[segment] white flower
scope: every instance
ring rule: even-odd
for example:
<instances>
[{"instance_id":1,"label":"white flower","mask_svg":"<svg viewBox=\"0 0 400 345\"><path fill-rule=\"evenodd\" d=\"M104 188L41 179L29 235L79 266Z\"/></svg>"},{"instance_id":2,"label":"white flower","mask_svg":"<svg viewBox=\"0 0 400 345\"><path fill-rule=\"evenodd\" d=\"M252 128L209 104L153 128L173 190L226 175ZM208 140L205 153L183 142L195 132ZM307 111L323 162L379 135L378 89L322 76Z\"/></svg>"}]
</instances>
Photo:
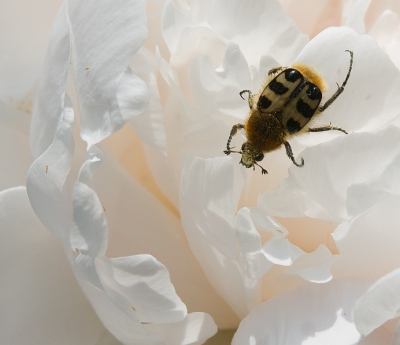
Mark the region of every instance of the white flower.
<instances>
[{"instance_id":1,"label":"white flower","mask_svg":"<svg viewBox=\"0 0 400 345\"><path fill-rule=\"evenodd\" d=\"M29 138L35 160L29 168L25 190L18 175L27 170L29 158L15 156L16 165L5 173L4 191L0 195L3 252L9 252L10 263L3 259L2 276L7 277L1 304L11 311L3 341L50 343L61 336L68 343L96 344L100 341L127 344L201 344L219 329L238 329L232 344L366 344L370 342L397 344L399 329L386 320L397 318L400 301L398 279L400 238L397 229L400 190L396 179L400 164L399 98L398 17L396 10L354 0L335 10L318 2L309 2L302 13L294 1L282 1L287 14L277 1L139 1L65 0L56 18L36 95ZM269 171L267 176L239 165L239 155L223 156L231 126L244 121L249 107L237 94L243 89L258 90L270 68L280 65L290 65L295 61L315 66L329 85L325 100L343 83L351 58L345 49L355 52L352 73L344 91L314 125L332 124L347 129L349 136L338 132L314 133L289 140L296 157L305 157L303 168L294 167L282 149L267 155L261 164ZM21 319L19 312L26 305L33 309L16 287L24 281L13 277L11 267L43 278L38 288L33 277L24 284L34 287L31 297L50 309L51 321L42 316ZM2 130L8 143L16 139L27 149L26 121L19 111L1 103ZM62 275L67 266L65 255L80 286L103 325L98 322L71 276ZM52 261L61 262L54 271L62 282L51 279ZM36 215L53 235L46 233L27 202L27 194ZM54 308L53 298L71 300ZM232 143L240 147L243 137L239 134ZM55 316L64 315L66 322L58 322ZM16 332L15 321L26 332ZM47 335L46 325L57 331ZM21 235L27 242L14 242ZM319 13L310 19L313 8ZM348 27L328 27L343 24Z\"/></svg>"}]
</instances>

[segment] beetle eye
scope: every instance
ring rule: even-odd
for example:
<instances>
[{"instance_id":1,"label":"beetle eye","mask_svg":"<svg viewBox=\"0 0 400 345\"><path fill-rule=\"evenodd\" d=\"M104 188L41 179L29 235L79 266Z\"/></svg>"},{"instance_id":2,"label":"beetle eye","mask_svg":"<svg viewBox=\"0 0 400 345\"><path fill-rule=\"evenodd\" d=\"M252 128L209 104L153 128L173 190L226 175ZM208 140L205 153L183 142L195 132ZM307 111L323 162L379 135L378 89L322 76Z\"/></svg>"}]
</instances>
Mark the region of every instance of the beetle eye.
<instances>
[{"instance_id":1,"label":"beetle eye","mask_svg":"<svg viewBox=\"0 0 400 345\"><path fill-rule=\"evenodd\" d=\"M264 154L262 153L260 153L255 157L255 161L262 161L264 158Z\"/></svg>"},{"instance_id":2,"label":"beetle eye","mask_svg":"<svg viewBox=\"0 0 400 345\"><path fill-rule=\"evenodd\" d=\"M244 151L246 147L247 143L248 142L244 142L241 147L241 150Z\"/></svg>"}]
</instances>

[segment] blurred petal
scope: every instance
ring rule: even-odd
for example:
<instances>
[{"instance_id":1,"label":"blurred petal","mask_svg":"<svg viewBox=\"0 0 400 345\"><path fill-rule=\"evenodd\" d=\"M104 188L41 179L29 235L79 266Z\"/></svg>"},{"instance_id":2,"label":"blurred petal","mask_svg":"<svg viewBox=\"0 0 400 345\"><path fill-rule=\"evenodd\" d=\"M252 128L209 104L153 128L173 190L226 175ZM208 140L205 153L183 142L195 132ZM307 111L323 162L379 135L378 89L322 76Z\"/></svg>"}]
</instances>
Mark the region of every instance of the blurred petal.
<instances>
[{"instance_id":1,"label":"blurred petal","mask_svg":"<svg viewBox=\"0 0 400 345\"><path fill-rule=\"evenodd\" d=\"M352 0L347 6L347 11L348 16L345 25L352 28L360 34L365 34L365 25L364 20L366 12L372 0Z\"/></svg>"},{"instance_id":2,"label":"blurred petal","mask_svg":"<svg viewBox=\"0 0 400 345\"><path fill-rule=\"evenodd\" d=\"M153 65L155 65L154 57L148 52L142 49L132 60L130 65L134 73L140 77L146 84L149 89L149 105L142 113L132 117L130 122L135 131L143 142L166 155L167 143L167 139L164 118L164 112L162 108L160 96L158 89L157 80Z\"/></svg>"},{"instance_id":3,"label":"blurred petal","mask_svg":"<svg viewBox=\"0 0 400 345\"><path fill-rule=\"evenodd\" d=\"M373 284L356 302L354 313L354 318L357 328L364 336L368 334L388 320L400 316L400 269L398 269L383 277Z\"/></svg>"},{"instance_id":4,"label":"blurred petal","mask_svg":"<svg viewBox=\"0 0 400 345\"><path fill-rule=\"evenodd\" d=\"M0 243L1 249L0 272L2 279L2 292L0 296L1 321L0 342L4 344L54 344L67 345L72 344L95 345L106 332L78 285L72 272L59 239L45 229L32 210L24 187L17 187L0 192Z\"/></svg>"},{"instance_id":5,"label":"blurred petal","mask_svg":"<svg viewBox=\"0 0 400 345\"><path fill-rule=\"evenodd\" d=\"M64 105L64 99L70 62L70 53L71 49L70 42L70 25L67 13L67 1L65 1L61 7L55 21L50 39L42 73L39 85L36 99L32 113L31 129L30 136L31 149L35 157L39 156L49 147L53 140Z\"/></svg>"},{"instance_id":6,"label":"blurred petal","mask_svg":"<svg viewBox=\"0 0 400 345\"><path fill-rule=\"evenodd\" d=\"M0 19L1 27L0 44L1 48L0 61L0 100L8 103L14 104L22 99L34 87L40 74L46 49L54 20L63 0L36 0L27 2L23 0L16 1L2 1L0 4Z\"/></svg>"}]
</instances>

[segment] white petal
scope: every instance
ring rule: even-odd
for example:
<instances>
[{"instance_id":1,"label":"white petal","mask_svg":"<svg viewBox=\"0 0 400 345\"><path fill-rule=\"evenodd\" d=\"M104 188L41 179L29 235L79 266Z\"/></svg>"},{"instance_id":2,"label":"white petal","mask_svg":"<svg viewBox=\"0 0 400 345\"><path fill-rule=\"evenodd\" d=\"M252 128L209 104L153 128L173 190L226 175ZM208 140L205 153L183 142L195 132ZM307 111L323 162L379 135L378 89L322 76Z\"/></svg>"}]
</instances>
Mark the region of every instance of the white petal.
<instances>
[{"instance_id":1,"label":"white petal","mask_svg":"<svg viewBox=\"0 0 400 345\"><path fill-rule=\"evenodd\" d=\"M134 317L134 313L131 308L131 315L129 316L116 306L104 292L85 281L79 280L81 287L92 305L98 316L106 328L123 344L160 345L165 345L163 341L154 333L147 329Z\"/></svg>"},{"instance_id":2,"label":"white petal","mask_svg":"<svg viewBox=\"0 0 400 345\"><path fill-rule=\"evenodd\" d=\"M78 250L84 254L93 257L101 257L105 255L108 241L108 228L106 219L104 214L104 210L97 195L90 187L83 183L77 182L74 187L72 200L73 204L73 225L71 231L71 245L74 250Z\"/></svg>"},{"instance_id":3,"label":"white petal","mask_svg":"<svg viewBox=\"0 0 400 345\"><path fill-rule=\"evenodd\" d=\"M308 43L299 55L296 60L314 66L318 69L329 86L328 90L324 95L323 103L338 88L336 83L341 84L345 78L349 67L350 59L349 53L344 50L351 50L354 54L353 68L349 79L344 91L326 111L314 122L315 126L320 125L326 125L332 121L332 125L343 127L347 132L364 130L375 131L382 128L399 116L398 111L400 101L395 90L400 88L400 72L393 64L390 59L377 44L375 40L367 35L360 35L350 28L346 27L327 28ZM319 134L311 134L303 137L317 138Z\"/></svg>"},{"instance_id":4,"label":"white petal","mask_svg":"<svg viewBox=\"0 0 400 345\"><path fill-rule=\"evenodd\" d=\"M60 9L55 21L46 56L35 103L32 114L30 143L34 156L37 157L43 153L53 141L60 117L63 112L64 98L70 62L70 27L67 12L67 1L65 1Z\"/></svg>"},{"instance_id":5,"label":"white petal","mask_svg":"<svg viewBox=\"0 0 400 345\"><path fill-rule=\"evenodd\" d=\"M103 285L114 290L124 296L135 309L138 319L142 322L165 323L181 321L186 315L187 311L185 306L176 294L174 289L170 281L168 270L151 255L144 254L127 257L123 257L111 259L97 259L95 262L101 280Z\"/></svg>"},{"instance_id":6,"label":"white petal","mask_svg":"<svg viewBox=\"0 0 400 345\"><path fill-rule=\"evenodd\" d=\"M334 260L334 258L328 248L324 245L320 245L314 252L310 253L306 253L298 258L293 264L286 272L286 274L297 274L304 279L311 282L318 283L326 283L332 279L332 274L330 270Z\"/></svg>"},{"instance_id":7,"label":"white petal","mask_svg":"<svg viewBox=\"0 0 400 345\"><path fill-rule=\"evenodd\" d=\"M243 271L252 279L260 278L272 267L272 263L268 261L261 251L261 238L254 225L248 208L241 208L239 211L235 220L235 227L241 251L241 258L244 263Z\"/></svg>"},{"instance_id":8,"label":"white petal","mask_svg":"<svg viewBox=\"0 0 400 345\"><path fill-rule=\"evenodd\" d=\"M236 42L241 48L250 64L258 65L260 56L267 54L273 57L283 65L290 63L307 42L308 40L307 36L301 33L293 21L287 15L277 1L270 0L259 2L261 1L254 0L243 2L239 0L232 1L222 0L214 1L213 0L194 2L192 11L195 15L195 21L198 22L202 21L206 22L218 33L230 41Z\"/></svg>"},{"instance_id":9,"label":"white petal","mask_svg":"<svg viewBox=\"0 0 400 345\"><path fill-rule=\"evenodd\" d=\"M242 185L242 176L233 176L232 160L228 157L203 160L197 156L196 158L187 158L182 172L181 189L181 212L182 222L191 250L202 267L214 289L224 298L238 316L242 317L247 314L250 306L254 306L254 301L260 297L260 286L246 286L243 278L243 274L236 260L238 251L233 227L234 207L232 186Z\"/></svg>"},{"instance_id":10,"label":"white petal","mask_svg":"<svg viewBox=\"0 0 400 345\"><path fill-rule=\"evenodd\" d=\"M0 192L0 251L1 255L0 268L2 292L0 296L1 322L0 344L58 344L62 345L77 344L95 345L100 337L106 332L81 290L77 284L68 262L61 242L42 225L32 210L24 187L19 187Z\"/></svg>"},{"instance_id":11,"label":"white petal","mask_svg":"<svg viewBox=\"0 0 400 345\"><path fill-rule=\"evenodd\" d=\"M196 158L191 164L187 164L186 170L182 173L181 192L181 208L182 216L189 222L194 222L197 230L203 233L210 241L214 245L225 255L231 258L236 258L237 254L236 241L233 225L234 205L232 201L232 197L233 173L231 167L231 161L228 159L217 159L206 161ZM217 176L224 176L224 179L218 179Z\"/></svg>"},{"instance_id":12,"label":"white petal","mask_svg":"<svg viewBox=\"0 0 400 345\"><path fill-rule=\"evenodd\" d=\"M304 344L311 345L328 344L354 345L361 339L361 335L357 330L352 319L352 309L356 300L369 286L369 281L351 278L334 280L326 284L307 285L274 297L253 309L247 317L243 319L232 341L232 345L273 344Z\"/></svg>"},{"instance_id":13,"label":"white petal","mask_svg":"<svg viewBox=\"0 0 400 345\"><path fill-rule=\"evenodd\" d=\"M400 269L398 269L381 278L375 283L357 300L354 312L354 317L357 328L362 335L367 335L388 320L400 316Z\"/></svg>"},{"instance_id":14,"label":"white petal","mask_svg":"<svg viewBox=\"0 0 400 345\"><path fill-rule=\"evenodd\" d=\"M163 9L162 20L163 37L170 51L171 57L171 65L180 65L187 62L194 54L199 55L210 54L214 61L217 61L223 53L226 47L226 42L220 35L210 28L207 23L203 23L195 24L188 20L184 16L173 3L173 1L167 0Z\"/></svg>"},{"instance_id":15,"label":"white petal","mask_svg":"<svg viewBox=\"0 0 400 345\"><path fill-rule=\"evenodd\" d=\"M290 167L290 176L275 191L269 191L259 198L260 206L265 208L270 214L282 216L299 217L306 215L310 217L324 219L335 222L339 222L346 217L345 197L348 186L369 174L381 164L397 155L400 151L398 144L400 137L400 130L392 126L375 133L356 133L340 137L305 150L302 154L306 163L301 169L294 167ZM341 152L346 152L346 154L337 154Z\"/></svg>"},{"instance_id":16,"label":"white petal","mask_svg":"<svg viewBox=\"0 0 400 345\"><path fill-rule=\"evenodd\" d=\"M164 205L146 190L125 171L104 144L100 146L104 149L105 158L99 172L95 174L93 183L96 191L106 210L105 213L110 231L107 252L107 256L112 257L128 256L139 253L151 254L167 268L171 276L171 280L179 296L190 310L194 311L199 310L213 315L215 321L221 328L235 328L238 324L238 319L210 284L188 245L180 218L176 215L177 211L172 210Z\"/></svg>"},{"instance_id":17,"label":"white petal","mask_svg":"<svg viewBox=\"0 0 400 345\"><path fill-rule=\"evenodd\" d=\"M400 245L400 235L398 229L398 212L400 205L400 196L391 196L370 209L365 211L362 215L352 220L342 223L335 231L333 235L340 253L337 257L332 268L334 275L352 275L357 274L372 277L379 277L399 267L399 254L398 249Z\"/></svg>"},{"instance_id":18,"label":"white petal","mask_svg":"<svg viewBox=\"0 0 400 345\"><path fill-rule=\"evenodd\" d=\"M155 71L152 70L150 64L154 58L150 53L143 49L139 53L135 55L131 62L131 67L134 73L140 77L146 84L149 89L149 106L141 113L131 118L130 122L135 131L143 142L147 144L151 147L162 152L165 156L167 147L167 141L163 110L159 93L156 75Z\"/></svg>"},{"instance_id":19,"label":"white petal","mask_svg":"<svg viewBox=\"0 0 400 345\"><path fill-rule=\"evenodd\" d=\"M211 317L207 314L196 312L187 315L185 319L180 322L165 324L149 324L144 326L155 333L159 335L166 345L200 345L217 332L217 328Z\"/></svg>"},{"instance_id":20,"label":"white petal","mask_svg":"<svg viewBox=\"0 0 400 345\"><path fill-rule=\"evenodd\" d=\"M269 261L275 264L285 266L290 266L300 256L305 253L298 247L290 243L287 239L281 238L273 238L266 243L262 248L262 252Z\"/></svg>"},{"instance_id":21,"label":"white petal","mask_svg":"<svg viewBox=\"0 0 400 345\"><path fill-rule=\"evenodd\" d=\"M129 119L142 111L148 102L148 96L147 89L142 81L133 75L127 67L132 57L143 43L147 35L144 1L138 1L118 0L111 3L107 1L95 1L91 0L83 2L75 0L68 0L68 12L72 33L72 64L77 91L82 122L81 137L91 146L120 129Z\"/></svg>"},{"instance_id":22,"label":"white petal","mask_svg":"<svg viewBox=\"0 0 400 345\"><path fill-rule=\"evenodd\" d=\"M275 238L285 238L289 234L288 230L273 218L268 215L265 211L257 207L250 208L251 216L255 225L262 230L272 232Z\"/></svg>"},{"instance_id":23,"label":"white petal","mask_svg":"<svg viewBox=\"0 0 400 345\"><path fill-rule=\"evenodd\" d=\"M62 111L62 115L60 121L56 130L54 140L44 153L39 156L31 166L28 172L26 184L27 184L27 191L33 208L35 212L44 225L56 236L62 239L66 237L69 232L70 222L70 197L67 184L65 182L71 166L71 161L74 150L74 143L72 135L74 116L72 106L67 98L65 107Z\"/></svg>"}]
</instances>

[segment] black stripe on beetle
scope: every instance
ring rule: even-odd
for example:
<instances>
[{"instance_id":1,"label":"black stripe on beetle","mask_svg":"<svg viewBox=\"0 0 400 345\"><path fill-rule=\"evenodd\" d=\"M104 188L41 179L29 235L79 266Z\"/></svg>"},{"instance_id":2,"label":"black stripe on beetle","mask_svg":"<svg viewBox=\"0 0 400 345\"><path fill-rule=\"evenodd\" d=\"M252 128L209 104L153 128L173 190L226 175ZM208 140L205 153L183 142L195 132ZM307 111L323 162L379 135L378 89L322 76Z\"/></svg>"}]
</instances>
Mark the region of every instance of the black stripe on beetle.
<instances>
[{"instance_id":1,"label":"black stripe on beetle","mask_svg":"<svg viewBox=\"0 0 400 345\"><path fill-rule=\"evenodd\" d=\"M268 86L270 90L272 90L274 93L278 95L282 95L286 93L289 89L286 87L281 83L276 80L276 78L270 82Z\"/></svg>"},{"instance_id":2,"label":"black stripe on beetle","mask_svg":"<svg viewBox=\"0 0 400 345\"><path fill-rule=\"evenodd\" d=\"M310 119L314 114L316 110L317 109L312 109L309 105L300 98L297 102L296 107L297 111L305 117L305 118Z\"/></svg>"},{"instance_id":3,"label":"black stripe on beetle","mask_svg":"<svg viewBox=\"0 0 400 345\"><path fill-rule=\"evenodd\" d=\"M286 80L290 82L294 82L303 77L301 73L298 71L294 69L289 68L285 70L285 76Z\"/></svg>"},{"instance_id":4,"label":"black stripe on beetle","mask_svg":"<svg viewBox=\"0 0 400 345\"><path fill-rule=\"evenodd\" d=\"M311 100L319 100L322 98L322 94L319 88L315 85L311 83L308 83L308 88L306 94Z\"/></svg>"},{"instance_id":5,"label":"black stripe on beetle","mask_svg":"<svg viewBox=\"0 0 400 345\"><path fill-rule=\"evenodd\" d=\"M260 96L259 101L257 103L257 108L262 109L267 109L272 103L271 99L270 101L266 96Z\"/></svg>"},{"instance_id":6,"label":"black stripe on beetle","mask_svg":"<svg viewBox=\"0 0 400 345\"><path fill-rule=\"evenodd\" d=\"M301 127L300 123L296 121L292 118L290 118L286 123L287 130L288 130L290 134L292 134L296 133L301 130L302 127Z\"/></svg>"}]
</instances>

